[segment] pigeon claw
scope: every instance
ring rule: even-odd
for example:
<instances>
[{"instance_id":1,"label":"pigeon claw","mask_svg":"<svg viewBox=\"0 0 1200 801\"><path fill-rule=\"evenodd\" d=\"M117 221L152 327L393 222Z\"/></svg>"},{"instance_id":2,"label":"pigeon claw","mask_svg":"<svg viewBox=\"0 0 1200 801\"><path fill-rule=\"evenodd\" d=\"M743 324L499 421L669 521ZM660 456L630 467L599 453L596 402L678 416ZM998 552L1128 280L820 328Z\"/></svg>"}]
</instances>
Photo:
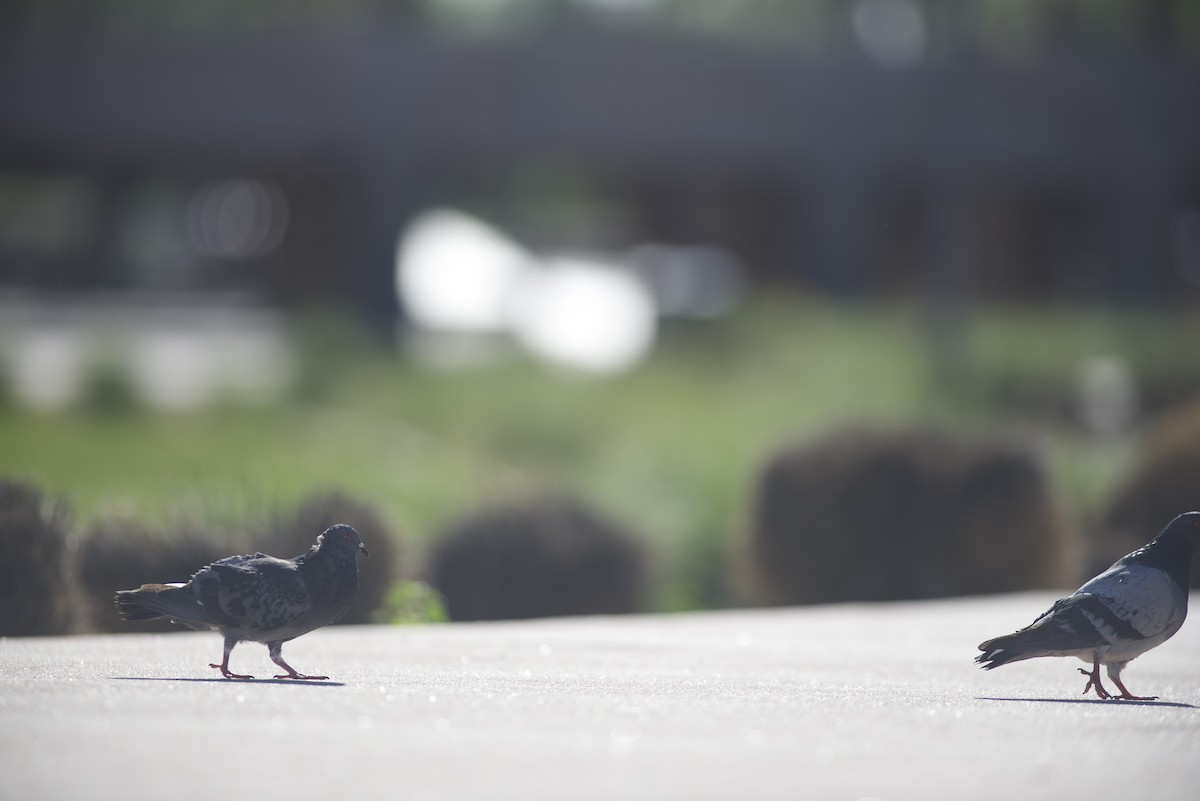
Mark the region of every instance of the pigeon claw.
<instances>
[{"instance_id":1,"label":"pigeon claw","mask_svg":"<svg viewBox=\"0 0 1200 801\"><path fill-rule=\"evenodd\" d=\"M1094 686L1096 694L1100 699L1105 700L1112 698L1111 694L1104 688L1101 682L1097 666L1093 671L1088 671L1082 668L1078 669L1080 673L1088 677L1088 681L1082 694L1086 695Z\"/></svg>"},{"instance_id":2,"label":"pigeon claw","mask_svg":"<svg viewBox=\"0 0 1200 801\"><path fill-rule=\"evenodd\" d=\"M225 665L211 663L208 665L212 668L220 670L223 676L228 679L240 679L245 680L254 678L254 676L250 675L232 673Z\"/></svg>"}]
</instances>

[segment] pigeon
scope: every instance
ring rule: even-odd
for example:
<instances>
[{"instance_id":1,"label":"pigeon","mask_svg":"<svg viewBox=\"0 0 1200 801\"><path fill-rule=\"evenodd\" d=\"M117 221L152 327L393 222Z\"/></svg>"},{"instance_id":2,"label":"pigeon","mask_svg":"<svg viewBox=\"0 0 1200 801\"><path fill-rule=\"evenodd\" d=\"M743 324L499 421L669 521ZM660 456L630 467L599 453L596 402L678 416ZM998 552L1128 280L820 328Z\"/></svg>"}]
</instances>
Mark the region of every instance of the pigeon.
<instances>
[{"instance_id":1,"label":"pigeon","mask_svg":"<svg viewBox=\"0 0 1200 801\"><path fill-rule=\"evenodd\" d=\"M1025 629L981 643L976 661L989 670L1014 661L1047 656L1074 656L1092 664L1092 670L1078 669L1088 679L1083 695L1094 689L1100 699L1142 701L1157 700L1157 696L1134 696L1123 684L1119 675L1130 661L1167 640L1180 629L1186 617L1192 552L1200 540L1200 512L1193 511L1177 516L1153 541L1118 560L1114 565L1082 585L1074 594L1060 600ZM1101 683L1100 666L1104 665L1120 694L1112 695Z\"/></svg>"},{"instance_id":2,"label":"pigeon","mask_svg":"<svg viewBox=\"0 0 1200 801\"><path fill-rule=\"evenodd\" d=\"M346 613L356 593L358 580L357 553L370 557L357 531L349 525L339 524L326 528L309 551L293 559L282 559L259 553L226 557L201 568L186 583L146 584L137 589L117 591L115 601L118 611L127 621L166 619L197 629L216 629L225 637L222 663L209 665L228 679L250 679L254 676L232 673L229 668L230 653L236 644L245 640L266 643L271 660L286 671L275 679L325 680L329 677L301 674L285 662L281 653L283 643L338 620Z\"/></svg>"}]
</instances>

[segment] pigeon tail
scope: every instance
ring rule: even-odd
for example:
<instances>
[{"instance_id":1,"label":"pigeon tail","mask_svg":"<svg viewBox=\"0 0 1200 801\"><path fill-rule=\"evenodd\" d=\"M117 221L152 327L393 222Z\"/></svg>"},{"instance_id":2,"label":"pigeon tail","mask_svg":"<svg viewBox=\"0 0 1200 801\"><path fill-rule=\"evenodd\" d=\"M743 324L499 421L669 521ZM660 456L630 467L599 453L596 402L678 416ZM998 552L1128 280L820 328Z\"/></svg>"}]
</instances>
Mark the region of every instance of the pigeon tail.
<instances>
[{"instance_id":1,"label":"pigeon tail","mask_svg":"<svg viewBox=\"0 0 1200 801\"><path fill-rule=\"evenodd\" d=\"M984 641L978 647L981 652L975 659L983 669L988 670L1013 662L1047 655L1046 651L1031 642L1030 631L1026 630Z\"/></svg>"},{"instance_id":2,"label":"pigeon tail","mask_svg":"<svg viewBox=\"0 0 1200 801\"><path fill-rule=\"evenodd\" d=\"M137 589L117 591L115 601L119 614L126 620L133 621L168 619L196 628L208 628L214 625L189 586L181 584L146 584Z\"/></svg>"}]
</instances>

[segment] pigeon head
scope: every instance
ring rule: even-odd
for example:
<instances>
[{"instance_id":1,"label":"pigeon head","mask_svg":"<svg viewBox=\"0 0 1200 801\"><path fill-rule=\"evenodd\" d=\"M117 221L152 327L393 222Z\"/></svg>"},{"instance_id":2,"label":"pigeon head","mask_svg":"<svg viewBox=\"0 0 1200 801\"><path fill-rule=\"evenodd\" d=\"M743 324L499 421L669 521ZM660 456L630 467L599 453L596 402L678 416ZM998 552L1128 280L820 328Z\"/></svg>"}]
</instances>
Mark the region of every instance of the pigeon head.
<instances>
[{"instance_id":1,"label":"pigeon head","mask_svg":"<svg viewBox=\"0 0 1200 801\"><path fill-rule=\"evenodd\" d=\"M346 524L337 524L330 527L318 536L317 545L319 549L343 549L350 552L357 551L369 558L369 553L356 529Z\"/></svg>"},{"instance_id":2,"label":"pigeon head","mask_svg":"<svg viewBox=\"0 0 1200 801\"><path fill-rule=\"evenodd\" d=\"M1185 591L1190 582L1190 570L1194 552L1200 544L1200 512L1192 511L1180 515L1170 522L1152 542L1125 557L1123 561L1131 561L1165 570Z\"/></svg>"},{"instance_id":3,"label":"pigeon head","mask_svg":"<svg viewBox=\"0 0 1200 801\"><path fill-rule=\"evenodd\" d=\"M1200 545L1200 511L1192 511L1181 514L1171 521L1167 526L1158 536L1156 540L1169 540L1184 543L1193 546Z\"/></svg>"}]
</instances>

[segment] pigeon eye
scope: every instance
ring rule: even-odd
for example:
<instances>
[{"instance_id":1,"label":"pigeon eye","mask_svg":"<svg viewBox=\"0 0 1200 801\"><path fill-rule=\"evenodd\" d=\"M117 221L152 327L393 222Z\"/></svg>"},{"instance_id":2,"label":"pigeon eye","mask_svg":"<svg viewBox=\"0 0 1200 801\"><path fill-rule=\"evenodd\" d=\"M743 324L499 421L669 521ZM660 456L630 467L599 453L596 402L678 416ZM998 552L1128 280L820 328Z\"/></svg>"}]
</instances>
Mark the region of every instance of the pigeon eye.
<instances>
[{"instance_id":1,"label":"pigeon eye","mask_svg":"<svg viewBox=\"0 0 1200 801\"><path fill-rule=\"evenodd\" d=\"M1192 526L1195 528L1200 528L1200 520L1193 520Z\"/></svg>"}]
</instances>

